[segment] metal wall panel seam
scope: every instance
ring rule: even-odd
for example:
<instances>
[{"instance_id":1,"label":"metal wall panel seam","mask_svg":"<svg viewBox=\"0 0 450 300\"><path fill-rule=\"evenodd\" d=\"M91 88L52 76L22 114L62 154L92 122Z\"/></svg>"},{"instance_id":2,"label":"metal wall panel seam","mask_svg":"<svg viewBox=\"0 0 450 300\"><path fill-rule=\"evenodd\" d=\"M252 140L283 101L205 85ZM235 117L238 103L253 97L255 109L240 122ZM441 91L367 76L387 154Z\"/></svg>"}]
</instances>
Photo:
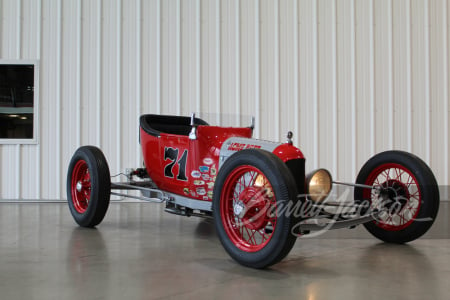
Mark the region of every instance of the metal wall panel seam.
<instances>
[{"instance_id":1,"label":"metal wall panel seam","mask_svg":"<svg viewBox=\"0 0 450 300\"><path fill-rule=\"evenodd\" d=\"M369 72L370 82L370 109L371 113L370 120L370 139L371 151L370 156L373 156L375 153L375 142L376 144L375 135L375 52L375 45L374 22L374 1L376 0L371 0L370 21L370 43L369 47L370 57L370 68Z\"/></svg>"},{"instance_id":2,"label":"metal wall panel seam","mask_svg":"<svg viewBox=\"0 0 450 300\"><path fill-rule=\"evenodd\" d=\"M260 36L260 6L259 0L256 0L255 5L255 63L255 115L256 113L255 120L255 125L254 136L259 139L260 133L260 76Z\"/></svg>"},{"instance_id":3,"label":"metal wall panel seam","mask_svg":"<svg viewBox=\"0 0 450 300\"><path fill-rule=\"evenodd\" d=\"M37 84L34 89L35 96L37 100L34 107L34 112L36 115L35 119L36 121L36 125L34 129L34 133L36 137L37 142L35 146L36 152L36 157L39 162L36 162L36 170L35 168L36 175L40 175L40 143L39 145L40 130L41 126L40 125L40 84ZM39 5L38 12L38 19L39 21L37 27L37 38L38 36L37 43L37 52L36 57L40 58L40 49L41 45L40 38L40 29L41 31L40 19L41 11ZM40 83L40 59L36 67L34 71L35 81ZM40 194L37 193L41 190L39 188L40 176L37 176L36 181L35 189L36 193L36 199L39 199ZM30 173L31 175L31 168Z\"/></svg>"},{"instance_id":4,"label":"metal wall panel seam","mask_svg":"<svg viewBox=\"0 0 450 300\"><path fill-rule=\"evenodd\" d=\"M16 192L16 198L19 199L21 194L21 151L22 153L21 148L22 150L21 144L17 144L16 147L16 189L15 194ZM21 8L22 0L18 0L17 3L17 32L16 43L17 51L16 56L17 54L17 59L21 60L21 46L22 48L21 41L22 32L21 21L22 17L21 12Z\"/></svg>"},{"instance_id":5,"label":"metal wall panel seam","mask_svg":"<svg viewBox=\"0 0 450 300\"><path fill-rule=\"evenodd\" d=\"M406 36L407 42L407 51L406 55L407 57L407 125L408 129L407 130L407 137L408 143L407 148L410 153L412 150L412 67L411 69L412 63L412 57L411 53L412 45L411 19L411 5L412 5L410 1L408 1L408 11L406 12L407 22L407 32ZM446 1L448 0L443 0Z\"/></svg>"},{"instance_id":6,"label":"metal wall panel seam","mask_svg":"<svg viewBox=\"0 0 450 300\"><path fill-rule=\"evenodd\" d=\"M318 84L319 79L319 75L318 46L318 3L319 2L315 1L313 13L313 18L314 22L313 29L313 58L314 66L313 71L314 85L313 89L314 97L313 95L314 101L313 110L314 122L313 126L314 144L314 150L313 167L314 169L318 168L319 160L318 153L319 145L318 131L319 133L319 113L318 109L319 83Z\"/></svg>"},{"instance_id":7,"label":"metal wall panel seam","mask_svg":"<svg viewBox=\"0 0 450 300\"><path fill-rule=\"evenodd\" d=\"M332 132L333 140L333 174L335 178L337 176L338 164L338 117L337 110L338 104L337 106L338 100L338 90L337 79L338 75L337 64L337 32L338 28L337 17L337 6L336 1L332 1L333 5L332 9L333 11L333 21L332 21L334 28L332 37L333 51L332 50L333 55L332 59L333 67L332 65L333 73L333 105L332 103L333 109L333 134Z\"/></svg>"},{"instance_id":8,"label":"metal wall panel seam","mask_svg":"<svg viewBox=\"0 0 450 300\"><path fill-rule=\"evenodd\" d=\"M299 58L298 60L299 52L299 41L298 37L299 31L299 26L298 5L298 1L294 0L294 7L293 11L294 15L294 58L293 56L294 64L294 121L294 130L295 128L294 134L297 145L299 145L299 130L300 132L299 125Z\"/></svg>"},{"instance_id":9,"label":"metal wall panel seam","mask_svg":"<svg viewBox=\"0 0 450 300\"><path fill-rule=\"evenodd\" d=\"M82 1L77 1L77 5L76 18L77 22L76 37L77 44L76 67L76 124L76 148L81 147L81 133L82 129L81 120L81 54L82 50L81 33L81 21L82 15L81 11L82 7Z\"/></svg>"},{"instance_id":10,"label":"metal wall panel seam","mask_svg":"<svg viewBox=\"0 0 450 300\"><path fill-rule=\"evenodd\" d=\"M449 53L448 26L448 4L447 0L443 0L443 7L442 11L443 17L443 32L442 32L444 48L443 54L444 76L444 94L445 98L444 103L444 113L445 117L444 132L444 151L445 153L444 158L444 162L445 170L444 179L445 185L449 185L449 124L449 90L448 85L449 73L448 57Z\"/></svg>"},{"instance_id":11,"label":"metal wall panel seam","mask_svg":"<svg viewBox=\"0 0 450 300\"><path fill-rule=\"evenodd\" d=\"M62 0L57 1L57 26L56 30L57 34L56 41L56 151L55 155L56 159L56 175L58 178L62 178L61 169L61 150L62 146L61 137L61 107L62 91L61 87L62 83L61 77L62 71L62 10ZM57 191L56 192L57 198L61 197L61 183L56 184Z\"/></svg>"},{"instance_id":12,"label":"metal wall panel seam","mask_svg":"<svg viewBox=\"0 0 450 300\"><path fill-rule=\"evenodd\" d=\"M16 45L17 55L17 59L21 59L21 51L22 47L21 43L22 35L22 25L21 27L22 20L22 16L21 12L22 8L22 0L16 0L17 10L17 14L18 14L16 22L17 30Z\"/></svg>"},{"instance_id":13,"label":"metal wall panel seam","mask_svg":"<svg viewBox=\"0 0 450 300\"><path fill-rule=\"evenodd\" d=\"M389 144L390 142L389 148L393 150L394 142L394 112L393 114L394 108L394 87L393 80L394 76L393 57L393 30L393 0L390 0L389 10L389 45L388 43L389 51L389 121L390 125L389 136Z\"/></svg>"},{"instance_id":14,"label":"metal wall panel seam","mask_svg":"<svg viewBox=\"0 0 450 300\"><path fill-rule=\"evenodd\" d=\"M41 147L39 137L38 138L38 142L36 146L36 168L35 172L36 178L36 199L41 199L41 175L40 177L41 171ZM42 14L42 0L39 0L38 7L38 21L39 19L38 25L36 29L37 41L37 59L41 62L41 57L42 49L41 51L42 44L41 39L42 41L42 23L43 19ZM35 111L38 115L38 119L41 112L39 104L35 109ZM36 92L39 94L39 99L43 99L40 94L39 86ZM41 126L37 126L39 127L38 131L40 136L40 131L42 130ZM39 66L39 70L41 69Z\"/></svg>"},{"instance_id":15,"label":"metal wall panel seam","mask_svg":"<svg viewBox=\"0 0 450 300\"><path fill-rule=\"evenodd\" d=\"M201 7L200 0L196 0L196 29L195 27L196 33L196 47L195 51L196 57L196 112L200 114L201 106Z\"/></svg>"},{"instance_id":16,"label":"metal wall panel seam","mask_svg":"<svg viewBox=\"0 0 450 300\"><path fill-rule=\"evenodd\" d=\"M0 0L0 33L3 32L4 22L3 23L3 18L1 13L3 10L3 4L4 6L3 0ZM0 43L0 57L3 57L2 48ZM0 149L4 148L3 144L2 146L1 144ZM1 191L0 194L1 196ZM1 188L1 184L0 186Z\"/></svg>"},{"instance_id":17,"label":"metal wall panel seam","mask_svg":"<svg viewBox=\"0 0 450 300\"><path fill-rule=\"evenodd\" d=\"M117 67L116 74L116 123L117 137L116 141L117 157L117 172L121 172L121 142L122 136L121 129L122 125L121 112L121 95L122 91L121 86L122 79L121 72L121 58L122 53L121 49L122 39L122 0L117 0L117 17L116 30L117 34L116 39L116 47L117 51L116 62Z\"/></svg>"},{"instance_id":18,"label":"metal wall panel seam","mask_svg":"<svg viewBox=\"0 0 450 300\"><path fill-rule=\"evenodd\" d=\"M220 111L221 113L221 8L220 10L221 0L216 0L216 8L215 12L216 16L216 38L215 42L216 56L216 107L217 119L217 123L220 124L221 120Z\"/></svg>"},{"instance_id":19,"label":"metal wall panel seam","mask_svg":"<svg viewBox=\"0 0 450 300\"><path fill-rule=\"evenodd\" d=\"M237 122L238 122L237 126L241 126L240 118L241 108L241 102L240 95L241 91L240 82L241 78L240 73L240 0L235 0L235 45L236 43L235 50L235 66L236 70L235 79L236 88L235 93L235 106L237 118Z\"/></svg>"},{"instance_id":20,"label":"metal wall panel seam","mask_svg":"<svg viewBox=\"0 0 450 300\"><path fill-rule=\"evenodd\" d=\"M141 83L142 79L141 68L141 27L142 29L141 10L142 6L141 4L141 0L137 0L136 5L136 129L135 127L136 136L135 141L138 142L140 137L139 124L139 117L141 113ZM136 146L136 166L140 166L141 156L141 151L140 147Z\"/></svg>"},{"instance_id":21,"label":"metal wall panel seam","mask_svg":"<svg viewBox=\"0 0 450 300\"><path fill-rule=\"evenodd\" d=\"M156 40L157 38L156 45L156 70L157 74L156 79L156 96L157 106L156 113L159 114L161 113L161 78L162 74L161 65L161 1L163 0L157 0L157 7L156 12L157 16L156 21Z\"/></svg>"},{"instance_id":22,"label":"metal wall panel seam","mask_svg":"<svg viewBox=\"0 0 450 300\"><path fill-rule=\"evenodd\" d=\"M16 174L15 178L16 182L16 189L15 194L16 199L20 199L21 191L21 148L21 144L16 144L16 162L15 160L16 168Z\"/></svg>"},{"instance_id":23,"label":"metal wall panel seam","mask_svg":"<svg viewBox=\"0 0 450 300\"><path fill-rule=\"evenodd\" d=\"M3 11L3 4L4 6L3 0L0 0L0 33L4 32L3 31L4 24L3 19L1 12ZM0 45L0 58L3 58L3 56L1 44ZM3 148L4 150L4 145L0 145L0 152ZM0 196L2 195L0 190ZM1 183L0 186L1 188Z\"/></svg>"},{"instance_id":24,"label":"metal wall panel seam","mask_svg":"<svg viewBox=\"0 0 450 300\"><path fill-rule=\"evenodd\" d=\"M351 109L352 129L352 169L351 167L352 173L352 178L356 178L356 155L357 151L356 146L356 88L357 84L356 71L356 25L355 27L356 19L356 0L352 0L351 5L351 14L352 12L351 21L351 30L352 34L351 45L351 54L352 60L351 58L352 93Z\"/></svg>"},{"instance_id":25,"label":"metal wall panel seam","mask_svg":"<svg viewBox=\"0 0 450 300\"><path fill-rule=\"evenodd\" d=\"M98 14L97 17L98 18L97 23L97 39L98 43L97 47L96 60L97 62L96 67L97 71L96 76L97 89L96 96L96 111L97 109L96 116L97 116L96 121L96 127L97 146L101 148L102 118L102 111L101 107L102 99L102 62L101 64L102 56L102 0L98 0L97 5Z\"/></svg>"},{"instance_id":26,"label":"metal wall panel seam","mask_svg":"<svg viewBox=\"0 0 450 300\"><path fill-rule=\"evenodd\" d=\"M431 95L430 86L430 38L429 29L430 31L429 16L429 7L430 3L429 0L424 1L425 9L424 7L425 23L425 31L424 29L426 43L425 50L426 75L425 90L426 88L425 108L426 106L425 119L426 139L425 143L426 147L425 151L426 161L430 164L430 148L431 140L430 135L431 131L430 120L430 109L431 111L430 102Z\"/></svg>"},{"instance_id":27,"label":"metal wall panel seam","mask_svg":"<svg viewBox=\"0 0 450 300\"><path fill-rule=\"evenodd\" d=\"M276 0L274 6L275 4L275 9L274 13L275 21L274 37L275 43L274 59L275 81L275 85L274 98L275 109L274 113L275 117L275 140L280 142L280 109L279 105L280 97L280 58L279 53L280 43L279 32L280 28L279 5L279 0Z\"/></svg>"},{"instance_id":28,"label":"metal wall panel seam","mask_svg":"<svg viewBox=\"0 0 450 300\"><path fill-rule=\"evenodd\" d=\"M179 115L181 114L181 0L177 0L176 5L176 114Z\"/></svg>"}]
</instances>

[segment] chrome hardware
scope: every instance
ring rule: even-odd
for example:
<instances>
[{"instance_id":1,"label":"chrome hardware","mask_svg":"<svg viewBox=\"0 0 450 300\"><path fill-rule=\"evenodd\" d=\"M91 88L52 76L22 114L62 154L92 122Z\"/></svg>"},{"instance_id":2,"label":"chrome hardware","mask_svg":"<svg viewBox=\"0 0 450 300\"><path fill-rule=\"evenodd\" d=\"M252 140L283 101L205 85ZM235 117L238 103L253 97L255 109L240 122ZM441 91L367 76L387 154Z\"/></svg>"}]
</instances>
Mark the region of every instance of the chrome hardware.
<instances>
[{"instance_id":1,"label":"chrome hardware","mask_svg":"<svg viewBox=\"0 0 450 300\"><path fill-rule=\"evenodd\" d=\"M197 136L196 135L195 116L195 113L192 113L191 115L190 126L192 127L190 132L189 135L189 139L192 140L196 140Z\"/></svg>"},{"instance_id":2,"label":"chrome hardware","mask_svg":"<svg viewBox=\"0 0 450 300\"><path fill-rule=\"evenodd\" d=\"M288 131L287 134L287 139L286 143L290 145L294 144L293 143L292 139L293 135L292 131Z\"/></svg>"},{"instance_id":3,"label":"chrome hardware","mask_svg":"<svg viewBox=\"0 0 450 300\"><path fill-rule=\"evenodd\" d=\"M77 192L81 192L82 190L82 186L83 188L82 183L81 181L78 181L76 185L76 188Z\"/></svg>"},{"instance_id":4,"label":"chrome hardware","mask_svg":"<svg viewBox=\"0 0 450 300\"><path fill-rule=\"evenodd\" d=\"M245 204L242 201L238 200L233 206L233 211L236 217L241 218L243 218L245 216L246 210Z\"/></svg>"}]
</instances>

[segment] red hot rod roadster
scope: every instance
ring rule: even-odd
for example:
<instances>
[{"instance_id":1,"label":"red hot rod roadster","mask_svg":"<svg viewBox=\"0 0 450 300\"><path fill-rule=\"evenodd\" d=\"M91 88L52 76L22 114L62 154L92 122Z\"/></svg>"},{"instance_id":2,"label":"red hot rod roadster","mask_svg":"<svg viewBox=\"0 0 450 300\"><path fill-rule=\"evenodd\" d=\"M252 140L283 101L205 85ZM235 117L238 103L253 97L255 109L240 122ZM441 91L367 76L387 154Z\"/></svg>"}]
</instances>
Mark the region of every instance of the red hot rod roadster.
<instances>
[{"instance_id":1,"label":"red hot rod roadster","mask_svg":"<svg viewBox=\"0 0 450 300\"><path fill-rule=\"evenodd\" d=\"M389 151L380 153L369 159L361 169L354 184L333 181L329 172L323 168L305 174L305 158L302 152L292 144L292 132L288 133L287 143L271 142L252 138L253 124L249 127L226 127L212 126L194 115L190 117L155 115L141 115L140 120L140 138L145 168L127 169L125 182L112 182L107 161L100 149L92 146L82 146L74 154L68 167L67 190L68 203L73 218L82 227L94 227L102 221L107 211L111 195L136 198L165 204L165 211L180 215L213 218L217 233L223 246L230 256L242 265L257 268L264 268L279 262L289 253L298 237L323 230L354 227L363 224L372 235L388 243L405 243L421 237L432 225L439 209L439 192L435 178L429 167L415 155L400 151ZM333 185L347 185L354 188L354 200L350 203L329 196ZM140 190L142 196L124 193L123 190Z\"/></svg>"}]
</instances>

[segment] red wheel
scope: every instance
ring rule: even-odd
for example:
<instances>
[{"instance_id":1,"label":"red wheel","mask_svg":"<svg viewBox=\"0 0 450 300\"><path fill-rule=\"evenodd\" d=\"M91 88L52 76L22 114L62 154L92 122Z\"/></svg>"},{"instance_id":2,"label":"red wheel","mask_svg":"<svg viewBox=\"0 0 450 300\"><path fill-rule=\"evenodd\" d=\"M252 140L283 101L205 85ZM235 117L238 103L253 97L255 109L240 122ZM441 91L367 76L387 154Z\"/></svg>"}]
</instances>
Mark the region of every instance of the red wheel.
<instances>
[{"instance_id":1,"label":"red wheel","mask_svg":"<svg viewBox=\"0 0 450 300\"><path fill-rule=\"evenodd\" d=\"M227 177L220 196L221 200L220 206L221 218L224 223L225 230L229 238L238 249L248 252L255 252L261 250L271 239L276 228L277 219L275 213L270 213L276 211L276 201L271 184L264 175L259 170L252 166L247 165L236 168Z\"/></svg>"},{"instance_id":2,"label":"red wheel","mask_svg":"<svg viewBox=\"0 0 450 300\"><path fill-rule=\"evenodd\" d=\"M243 265L258 268L263 268L278 262L285 257L294 245L296 238L291 232L295 222L294 218L287 213L280 213L282 206L288 204L289 201L297 201L297 195L295 182L287 166L275 155L266 151L254 149L240 151L232 155L221 167L215 183L213 197L213 213L216 229L223 246L230 256Z\"/></svg>"},{"instance_id":3,"label":"red wheel","mask_svg":"<svg viewBox=\"0 0 450 300\"><path fill-rule=\"evenodd\" d=\"M381 165L370 173L365 183L367 185L371 185L377 188L372 190L364 189L364 199L371 199L371 209L386 210L380 214L378 220L374 223L379 227L389 231L397 231L407 228L417 217L421 207L422 199L418 181L410 170L401 165L393 163L387 163ZM385 197L379 197L379 190L384 191Z\"/></svg>"},{"instance_id":4,"label":"red wheel","mask_svg":"<svg viewBox=\"0 0 450 300\"><path fill-rule=\"evenodd\" d=\"M355 201L369 201L371 211L381 211L376 221L365 224L366 228L375 236L386 242L404 243L416 239L425 233L431 226L437 214L439 203L439 193L434 175L426 164L417 157L409 153L398 151L387 151L375 156L365 164L358 175L357 182L375 187L373 190L359 188L355 189Z\"/></svg>"},{"instance_id":5,"label":"red wheel","mask_svg":"<svg viewBox=\"0 0 450 300\"><path fill-rule=\"evenodd\" d=\"M87 163L83 160L79 160L75 165L72 173L71 186L72 199L73 205L76 211L81 214L85 213L88 207L91 194L91 186L90 175Z\"/></svg>"},{"instance_id":6,"label":"red wheel","mask_svg":"<svg viewBox=\"0 0 450 300\"><path fill-rule=\"evenodd\" d=\"M69 208L74 219L80 226L87 227L93 227L99 224L103 219L109 206L110 194L110 176L108 164L102 152L98 148L90 146L79 147L73 156L69 165L67 181L67 193Z\"/></svg>"}]
</instances>

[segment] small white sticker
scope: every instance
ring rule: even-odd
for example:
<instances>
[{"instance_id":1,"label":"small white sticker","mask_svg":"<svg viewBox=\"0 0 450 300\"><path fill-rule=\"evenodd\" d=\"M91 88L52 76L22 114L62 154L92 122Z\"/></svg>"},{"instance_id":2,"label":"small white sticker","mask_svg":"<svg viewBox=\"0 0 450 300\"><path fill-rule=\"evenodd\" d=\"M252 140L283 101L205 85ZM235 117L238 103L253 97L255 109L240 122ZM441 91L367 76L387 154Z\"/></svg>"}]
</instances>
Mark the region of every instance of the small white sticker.
<instances>
[{"instance_id":1,"label":"small white sticker","mask_svg":"<svg viewBox=\"0 0 450 300\"><path fill-rule=\"evenodd\" d=\"M196 190L197 194L201 196L206 195L206 190L203 188L197 188Z\"/></svg>"},{"instance_id":2,"label":"small white sticker","mask_svg":"<svg viewBox=\"0 0 450 300\"><path fill-rule=\"evenodd\" d=\"M201 176L201 175L200 171L196 170L195 170L191 172L191 176L194 178L200 178Z\"/></svg>"},{"instance_id":3,"label":"small white sticker","mask_svg":"<svg viewBox=\"0 0 450 300\"><path fill-rule=\"evenodd\" d=\"M205 158L203 161L203 162L205 165L209 165L213 164L213 160L210 158Z\"/></svg>"}]
</instances>

